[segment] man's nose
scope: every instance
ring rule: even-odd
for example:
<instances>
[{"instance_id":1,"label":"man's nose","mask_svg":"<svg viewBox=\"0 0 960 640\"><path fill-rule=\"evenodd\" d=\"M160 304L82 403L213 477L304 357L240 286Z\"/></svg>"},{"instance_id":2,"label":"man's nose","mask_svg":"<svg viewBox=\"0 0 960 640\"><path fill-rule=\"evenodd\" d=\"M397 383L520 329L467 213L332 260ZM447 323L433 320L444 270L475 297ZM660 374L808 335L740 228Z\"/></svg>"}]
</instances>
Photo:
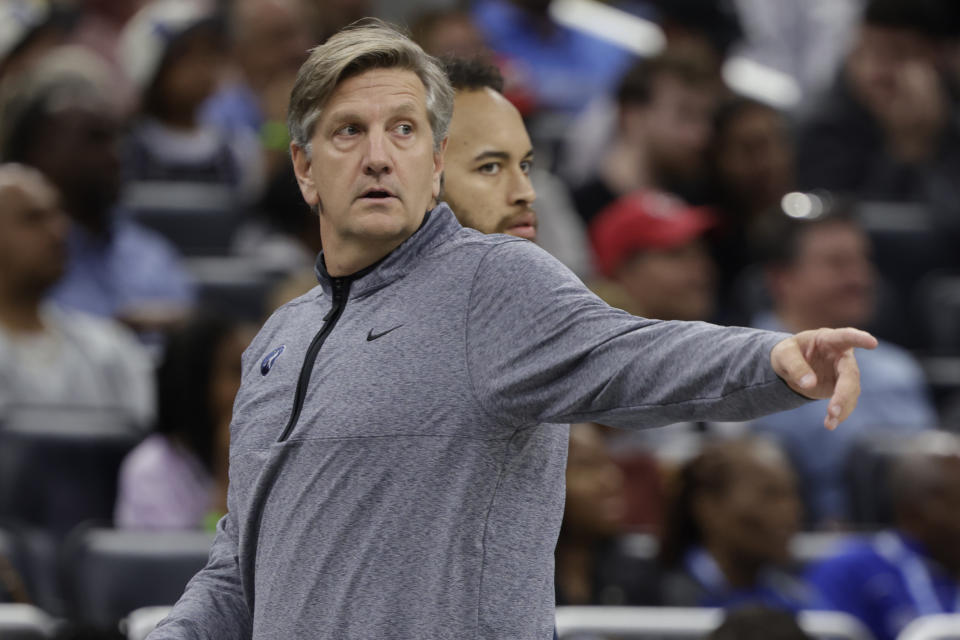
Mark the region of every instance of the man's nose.
<instances>
[{"instance_id":1,"label":"man's nose","mask_svg":"<svg viewBox=\"0 0 960 640\"><path fill-rule=\"evenodd\" d=\"M382 175L391 173L392 169L392 161L390 157L386 136L382 133L372 132L368 137L367 142L367 146L363 169L365 174L378 177Z\"/></svg>"},{"instance_id":2,"label":"man's nose","mask_svg":"<svg viewBox=\"0 0 960 640\"><path fill-rule=\"evenodd\" d=\"M536 193L529 176L525 173L520 173L514 177L510 192L510 198L511 204L524 204L528 205L533 203L536 198Z\"/></svg>"}]
</instances>

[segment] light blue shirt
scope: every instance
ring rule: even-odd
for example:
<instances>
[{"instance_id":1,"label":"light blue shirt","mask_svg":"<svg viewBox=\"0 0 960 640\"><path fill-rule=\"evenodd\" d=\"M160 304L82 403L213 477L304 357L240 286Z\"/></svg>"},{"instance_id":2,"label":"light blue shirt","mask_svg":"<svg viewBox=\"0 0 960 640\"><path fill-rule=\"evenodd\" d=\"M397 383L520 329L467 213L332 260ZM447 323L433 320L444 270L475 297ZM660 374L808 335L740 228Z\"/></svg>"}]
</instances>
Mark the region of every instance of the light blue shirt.
<instances>
[{"instance_id":1,"label":"light blue shirt","mask_svg":"<svg viewBox=\"0 0 960 640\"><path fill-rule=\"evenodd\" d=\"M187 307L193 304L195 296L194 286L183 265L176 249L160 235L118 216L109 239L103 239L92 235L77 224L72 227L69 237L69 262L64 276L52 291L50 298L65 308L78 310L99 316L112 317L143 306L166 305L177 307Z\"/></svg>"},{"instance_id":2,"label":"light blue shirt","mask_svg":"<svg viewBox=\"0 0 960 640\"><path fill-rule=\"evenodd\" d=\"M813 402L788 411L767 416L750 423L753 430L776 437L786 449L797 467L801 485L807 493L811 521L817 522L850 516L844 475L847 457L857 439L872 430L909 434L937 426L937 418L921 368L908 351L882 340L875 350L857 350L856 355L860 371L861 394L856 409L838 429L829 432L823 425L828 400ZM764 329L783 331L784 327L772 313L764 313L754 319L753 326Z\"/></svg>"}]
</instances>

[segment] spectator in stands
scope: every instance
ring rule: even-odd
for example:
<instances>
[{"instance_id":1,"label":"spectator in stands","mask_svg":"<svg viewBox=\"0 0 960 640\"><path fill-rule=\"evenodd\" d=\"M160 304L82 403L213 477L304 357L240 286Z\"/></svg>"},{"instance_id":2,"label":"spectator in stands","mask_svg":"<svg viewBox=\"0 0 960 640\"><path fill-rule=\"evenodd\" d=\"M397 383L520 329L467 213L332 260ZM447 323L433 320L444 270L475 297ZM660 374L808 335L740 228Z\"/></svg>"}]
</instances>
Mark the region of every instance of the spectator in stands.
<instances>
[{"instance_id":1,"label":"spectator in stands","mask_svg":"<svg viewBox=\"0 0 960 640\"><path fill-rule=\"evenodd\" d=\"M907 351L882 340L878 348L864 356L861 378L862 391L856 415L841 431L829 432L823 429L816 413L824 409L820 403L763 418L752 423L753 430L775 436L787 450L798 471L810 522L820 526L843 524L851 517L844 482L844 472L847 456L857 438L868 432L884 428L907 434L936 426L937 419L921 369ZM876 283L867 236L849 213L835 207L826 209L820 217L806 220L780 216L769 232L765 254L767 283L773 306L772 311L760 313L751 323L758 328L797 331L815 327L867 326L874 312Z\"/></svg>"},{"instance_id":2,"label":"spectator in stands","mask_svg":"<svg viewBox=\"0 0 960 640\"><path fill-rule=\"evenodd\" d=\"M693 202L703 198L703 172L712 129L712 117L720 93L710 59L687 52L669 53L637 63L623 78L617 96L618 109L616 132L606 149L593 177L574 191L574 199L580 214L588 224L596 214L620 196L641 188L656 188L676 193Z\"/></svg>"},{"instance_id":3,"label":"spectator in stands","mask_svg":"<svg viewBox=\"0 0 960 640\"><path fill-rule=\"evenodd\" d=\"M815 106L800 128L798 168L800 186L805 189L821 188L854 194L860 199L916 202L928 205L957 229L960 224L960 191L956 177L960 171L960 124L954 116L957 106L938 62L938 48L945 35L944 28L951 25L946 3L938 0L869 0L857 36L832 89Z\"/></svg>"},{"instance_id":4,"label":"spectator in stands","mask_svg":"<svg viewBox=\"0 0 960 640\"><path fill-rule=\"evenodd\" d=\"M710 634L706 640L813 640L799 625L795 616L789 612L783 610L764 607L743 607L729 612L721 625Z\"/></svg>"},{"instance_id":5,"label":"spectator in stands","mask_svg":"<svg viewBox=\"0 0 960 640\"><path fill-rule=\"evenodd\" d=\"M755 246L757 234L764 218L779 209L781 198L795 187L794 148L788 123L784 115L772 107L748 98L736 97L724 102L715 115L712 145L708 153L708 168L711 202L718 208L718 227L711 235L710 241L717 259L721 281L721 300L727 300L737 276L757 259L747 248Z\"/></svg>"},{"instance_id":6,"label":"spectator in stands","mask_svg":"<svg viewBox=\"0 0 960 640\"><path fill-rule=\"evenodd\" d=\"M216 89L226 63L226 42L222 18L193 0L153 0L130 19L119 39L119 55L128 77L140 93L139 113L125 142L123 166L127 181L126 202L132 210L167 211L210 211L228 214L259 196L263 181L261 148L255 135L244 129L226 132L200 122L200 108Z\"/></svg>"},{"instance_id":7,"label":"spectator in stands","mask_svg":"<svg viewBox=\"0 0 960 640\"><path fill-rule=\"evenodd\" d=\"M666 604L684 606L709 606L731 608L747 605L762 605L780 609L797 610L811 606L816 598L806 586L785 569L790 560L789 542L799 529L801 510L795 479L785 456L772 442L751 438L725 441L710 445L681 469L676 479L674 499L669 511L660 554L664 568L678 571L665 579L664 591Z\"/></svg>"},{"instance_id":8,"label":"spectator in stands","mask_svg":"<svg viewBox=\"0 0 960 640\"><path fill-rule=\"evenodd\" d=\"M70 14L66 9L46 0L5 0L0 6L0 77L0 82L24 70L50 50L63 43L69 30Z\"/></svg>"},{"instance_id":9,"label":"spectator in stands","mask_svg":"<svg viewBox=\"0 0 960 640\"><path fill-rule=\"evenodd\" d=\"M67 261L67 241L68 221L62 210L55 188L38 172L22 165L0 164L0 416L29 407L65 407L71 409L98 409L124 412L133 424L142 429L147 427L154 414L153 369L149 356L129 332L111 321L61 309L44 301L48 292L63 274Z\"/></svg>"},{"instance_id":10,"label":"spectator in stands","mask_svg":"<svg viewBox=\"0 0 960 640\"><path fill-rule=\"evenodd\" d=\"M893 640L908 623L918 616L942 613L960 613L960 519L960 440L956 435L943 432L929 432L916 437L896 461L889 478L895 513L895 527L870 539L852 542L837 555L813 567L809 574L812 583L818 587L829 607L849 613L863 621L877 640Z\"/></svg>"},{"instance_id":11,"label":"spectator in stands","mask_svg":"<svg viewBox=\"0 0 960 640\"><path fill-rule=\"evenodd\" d=\"M456 93L448 143L444 158L444 183L441 198L449 204L462 224L486 233L506 233L534 240L578 274L587 275L590 269L584 230L562 182L547 171L534 169L534 150L519 111L502 95L503 79L496 67L480 59L469 60L450 58L445 60L445 69ZM544 225L540 226L532 203L539 197Z\"/></svg>"},{"instance_id":12,"label":"spectator in stands","mask_svg":"<svg viewBox=\"0 0 960 640\"><path fill-rule=\"evenodd\" d=\"M715 303L715 269L703 235L715 224L713 213L704 208L690 206L669 194L649 189L635 192L621 198L602 211L590 224L590 235L598 271L608 280L616 284L626 295L623 307L635 315L666 320L705 320L711 317Z\"/></svg>"},{"instance_id":13,"label":"spectator in stands","mask_svg":"<svg viewBox=\"0 0 960 640\"><path fill-rule=\"evenodd\" d=\"M177 322L193 300L193 287L174 249L166 241L118 214L116 204L121 182L119 150L120 120L110 100L111 86L103 65L93 55L76 48L63 48L50 53L11 89L0 113L0 155L4 160L24 163L39 169L59 189L63 209L74 222L68 238L69 258L66 274L50 294L60 305L99 315L116 317L139 329L147 330Z\"/></svg>"},{"instance_id":14,"label":"spectator in stands","mask_svg":"<svg viewBox=\"0 0 960 640\"><path fill-rule=\"evenodd\" d=\"M120 471L115 521L117 527L143 529L194 529L205 527L211 530L226 510L226 501L229 431L233 401L240 384L241 356L253 334L250 328L216 316L196 315L183 327L173 332L167 341L165 355L158 371L158 416L156 432L145 440L127 456Z\"/></svg>"},{"instance_id":15,"label":"spectator in stands","mask_svg":"<svg viewBox=\"0 0 960 640\"><path fill-rule=\"evenodd\" d=\"M649 564L625 554L620 536L625 533L624 525L628 507L623 473L608 453L600 426L590 423L571 425L569 450L566 473L566 494L564 514L556 550L556 579L557 603L561 605L632 605L657 604L658 598L655 570Z\"/></svg>"}]
</instances>

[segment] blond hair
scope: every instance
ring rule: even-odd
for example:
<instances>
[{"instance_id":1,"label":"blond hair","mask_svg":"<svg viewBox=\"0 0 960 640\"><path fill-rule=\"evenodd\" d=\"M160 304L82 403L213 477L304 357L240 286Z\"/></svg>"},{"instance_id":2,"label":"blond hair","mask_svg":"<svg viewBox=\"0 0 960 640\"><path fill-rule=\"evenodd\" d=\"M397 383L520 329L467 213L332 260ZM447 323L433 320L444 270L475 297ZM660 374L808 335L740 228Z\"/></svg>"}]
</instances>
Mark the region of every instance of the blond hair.
<instances>
[{"instance_id":1,"label":"blond hair","mask_svg":"<svg viewBox=\"0 0 960 640\"><path fill-rule=\"evenodd\" d=\"M364 19L349 26L332 36L323 44L311 50L309 58L300 68L292 91L288 110L287 123L292 143L310 152L310 138L324 107L341 81L373 69L401 68L416 73L425 87L427 113L435 148L439 152L443 140L446 136L453 109L454 94L446 75L437 61L406 36L388 24L378 19Z\"/></svg>"}]
</instances>

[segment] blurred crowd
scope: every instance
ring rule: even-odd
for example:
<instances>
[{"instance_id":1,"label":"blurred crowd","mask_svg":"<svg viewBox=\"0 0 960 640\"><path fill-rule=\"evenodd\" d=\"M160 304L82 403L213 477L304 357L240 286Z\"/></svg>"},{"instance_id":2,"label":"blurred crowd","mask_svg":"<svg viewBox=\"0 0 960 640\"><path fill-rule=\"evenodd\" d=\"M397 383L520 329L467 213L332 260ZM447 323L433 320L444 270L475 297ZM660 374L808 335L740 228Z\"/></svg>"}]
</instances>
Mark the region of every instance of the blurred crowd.
<instances>
[{"instance_id":1,"label":"blurred crowd","mask_svg":"<svg viewBox=\"0 0 960 640\"><path fill-rule=\"evenodd\" d=\"M290 161L286 112L290 90L309 49L358 18L378 15L400 23L427 52L444 59L457 93L443 196L466 227L533 238L611 305L648 318L713 322L791 332L821 327L862 326L881 339L876 351L860 353L862 395L856 412L836 431L824 430L825 400L749 423L678 424L645 432L620 432L593 424L572 425L567 476L567 507L556 555L557 604L624 604L843 610L860 619L879 640L892 638L917 615L958 611L960 520L960 201L960 4L949 0L628 0L622 2L503 0L391 3L360 0L0 0L0 527L45 534L53 547L88 519L130 530L210 530L225 509L230 419L243 349L273 309L312 288L320 239L316 216L302 199ZM4 556L0 545L0 600L34 601L62 614L63 598ZM798 553L801 531L834 536L839 545ZM506 170L513 162L521 177L495 187L475 177ZM78 442L102 442L84 467Z\"/></svg>"}]
</instances>

